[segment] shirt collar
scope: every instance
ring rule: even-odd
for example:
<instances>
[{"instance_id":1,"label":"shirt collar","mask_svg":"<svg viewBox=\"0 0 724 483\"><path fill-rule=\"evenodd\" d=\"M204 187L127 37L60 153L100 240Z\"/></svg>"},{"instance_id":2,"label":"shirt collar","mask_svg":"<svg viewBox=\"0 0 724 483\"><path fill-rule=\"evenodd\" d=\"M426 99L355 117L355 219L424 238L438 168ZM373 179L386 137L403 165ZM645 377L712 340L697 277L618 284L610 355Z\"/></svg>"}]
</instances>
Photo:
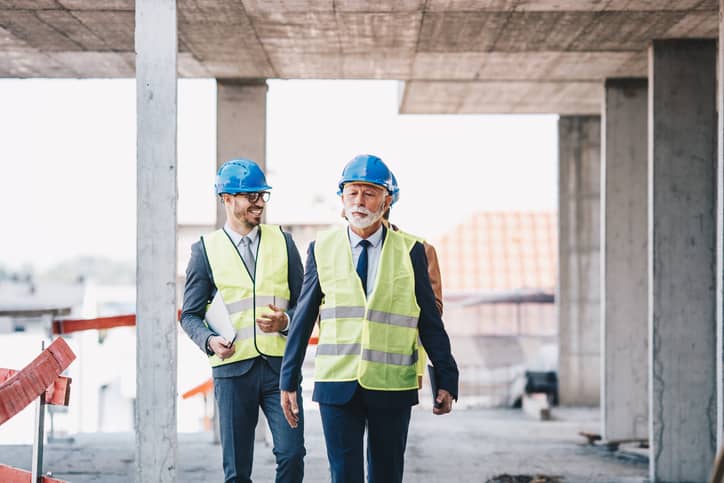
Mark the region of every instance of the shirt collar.
<instances>
[{"instance_id":1,"label":"shirt collar","mask_svg":"<svg viewBox=\"0 0 724 483\"><path fill-rule=\"evenodd\" d=\"M224 226L224 230L230 237L235 245L238 246L244 236L250 237L251 243L256 242L259 232L259 225L255 226L247 235L242 235L233 230L227 221Z\"/></svg>"},{"instance_id":2,"label":"shirt collar","mask_svg":"<svg viewBox=\"0 0 724 483\"><path fill-rule=\"evenodd\" d=\"M384 231L384 225L381 224L377 231L376 231L366 239L370 242L372 247L378 247L382 240ZM348 225L348 231L350 242L352 247L356 247L363 238L358 235L351 230Z\"/></svg>"}]
</instances>

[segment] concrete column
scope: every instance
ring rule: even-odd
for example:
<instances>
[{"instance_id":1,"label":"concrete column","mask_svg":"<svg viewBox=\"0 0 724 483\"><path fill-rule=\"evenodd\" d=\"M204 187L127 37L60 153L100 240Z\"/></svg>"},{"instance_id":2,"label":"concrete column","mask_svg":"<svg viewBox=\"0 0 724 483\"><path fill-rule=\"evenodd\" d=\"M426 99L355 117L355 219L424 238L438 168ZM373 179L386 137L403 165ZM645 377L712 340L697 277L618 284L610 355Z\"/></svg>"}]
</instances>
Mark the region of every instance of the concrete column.
<instances>
[{"instance_id":1,"label":"concrete column","mask_svg":"<svg viewBox=\"0 0 724 483\"><path fill-rule=\"evenodd\" d=\"M724 444L724 41L720 40L724 38L724 0L720 0L718 58L717 92L718 96L718 140L717 163L717 262L716 271L717 315L717 345L716 349L717 373L717 446L720 450Z\"/></svg>"},{"instance_id":2,"label":"concrete column","mask_svg":"<svg viewBox=\"0 0 724 483\"><path fill-rule=\"evenodd\" d=\"M599 116L561 116L559 122L559 279L557 296L559 316L559 375L560 399L563 404L598 405L600 395L600 279L600 151L601 120Z\"/></svg>"},{"instance_id":3,"label":"concrete column","mask_svg":"<svg viewBox=\"0 0 724 483\"><path fill-rule=\"evenodd\" d=\"M177 33L176 0L136 0L135 17L136 82L137 96L137 266L137 392L135 418L136 432L136 482L172 482L176 480L177 453L177 343L176 292L177 159L176 150L177 128L177 84L176 79Z\"/></svg>"},{"instance_id":4,"label":"concrete column","mask_svg":"<svg viewBox=\"0 0 724 483\"><path fill-rule=\"evenodd\" d=\"M712 466L716 442L716 258L716 42L712 40L663 40L653 42L649 52L649 342L651 479L658 482L707 481Z\"/></svg>"},{"instance_id":5,"label":"concrete column","mask_svg":"<svg viewBox=\"0 0 724 483\"><path fill-rule=\"evenodd\" d=\"M268 88L264 79L259 80L217 80L217 168L230 159L242 157L250 159L256 162L265 170L266 164L266 97ZM217 202L217 227L223 226L225 219L225 214L222 205Z\"/></svg>"},{"instance_id":6,"label":"concrete column","mask_svg":"<svg viewBox=\"0 0 724 483\"><path fill-rule=\"evenodd\" d=\"M601 254L602 392L602 436L606 440L648 438L648 339L647 196L647 103L648 91L646 79L608 79L605 83L602 156L601 209Z\"/></svg>"}]
</instances>

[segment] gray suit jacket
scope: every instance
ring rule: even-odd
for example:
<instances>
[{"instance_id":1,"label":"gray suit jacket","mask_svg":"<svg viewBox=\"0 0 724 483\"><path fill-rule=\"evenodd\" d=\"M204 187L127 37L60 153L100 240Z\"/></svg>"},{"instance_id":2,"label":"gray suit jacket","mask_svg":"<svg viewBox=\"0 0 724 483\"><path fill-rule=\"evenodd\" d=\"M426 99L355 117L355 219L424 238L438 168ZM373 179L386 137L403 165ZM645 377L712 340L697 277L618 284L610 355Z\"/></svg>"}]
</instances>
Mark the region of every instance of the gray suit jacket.
<instances>
[{"instance_id":1,"label":"gray suit jacket","mask_svg":"<svg viewBox=\"0 0 724 483\"><path fill-rule=\"evenodd\" d=\"M213 275L200 240L192 245L192 253L186 272L186 280L181 318L181 326L188 335L207 355L212 355L206 349L207 339L216 334L207 327L203 320L207 305L216 294L217 288L213 280ZM288 265L288 281L290 293L290 300L287 313L292 321L303 278L303 267L299 253L290 234L284 232L287 247ZM214 378L239 376L246 373L259 357L257 358L219 366L212 369ZM269 357L261 356L277 374L281 365L281 357Z\"/></svg>"}]
</instances>

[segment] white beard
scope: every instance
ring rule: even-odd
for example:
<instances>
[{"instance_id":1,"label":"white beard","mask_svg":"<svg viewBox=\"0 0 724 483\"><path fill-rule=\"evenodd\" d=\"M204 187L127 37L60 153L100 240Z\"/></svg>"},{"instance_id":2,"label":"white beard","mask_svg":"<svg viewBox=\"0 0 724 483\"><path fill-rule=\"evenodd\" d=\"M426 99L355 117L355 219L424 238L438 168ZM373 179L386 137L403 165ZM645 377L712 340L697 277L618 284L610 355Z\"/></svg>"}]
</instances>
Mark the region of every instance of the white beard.
<instances>
[{"instance_id":1,"label":"white beard","mask_svg":"<svg viewBox=\"0 0 724 483\"><path fill-rule=\"evenodd\" d=\"M377 213L375 213L361 206L353 206L349 207L345 206L345 215L349 223L356 228L361 229L366 229L378 221L382 216L384 208L384 204L383 203ZM368 215L362 218L358 218L354 213L360 213Z\"/></svg>"}]
</instances>

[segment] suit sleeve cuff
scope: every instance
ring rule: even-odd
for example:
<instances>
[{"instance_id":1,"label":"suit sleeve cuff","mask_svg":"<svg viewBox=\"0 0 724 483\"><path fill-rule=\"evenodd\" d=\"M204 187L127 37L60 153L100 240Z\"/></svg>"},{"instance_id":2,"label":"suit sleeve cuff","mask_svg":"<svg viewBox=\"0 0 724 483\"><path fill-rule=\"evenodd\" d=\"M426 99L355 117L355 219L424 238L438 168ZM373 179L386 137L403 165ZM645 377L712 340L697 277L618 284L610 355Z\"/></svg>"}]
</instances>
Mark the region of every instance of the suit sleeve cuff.
<instances>
[{"instance_id":1,"label":"suit sleeve cuff","mask_svg":"<svg viewBox=\"0 0 724 483\"><path fill-rule=\"evenodd\" d=\"M214 336L214 334L210 334L206 339L205 346L205 351L209 357L214 355L213 349L212 351L209 344L210 338Z\"/></svg>"},{"instance_id":2,"label":"suit sleeve cuff","mask_svg":"<svg viewBox=\"0 0 724 483\"><path fill-rule=\"evenodd\" d=\"M284 312L284 315L286 319L286 327L285 325L284 329L280 330L280 333L285 336L288 335L290 320L290 318L287 312Z\"/></svg>"}]
</instances>

